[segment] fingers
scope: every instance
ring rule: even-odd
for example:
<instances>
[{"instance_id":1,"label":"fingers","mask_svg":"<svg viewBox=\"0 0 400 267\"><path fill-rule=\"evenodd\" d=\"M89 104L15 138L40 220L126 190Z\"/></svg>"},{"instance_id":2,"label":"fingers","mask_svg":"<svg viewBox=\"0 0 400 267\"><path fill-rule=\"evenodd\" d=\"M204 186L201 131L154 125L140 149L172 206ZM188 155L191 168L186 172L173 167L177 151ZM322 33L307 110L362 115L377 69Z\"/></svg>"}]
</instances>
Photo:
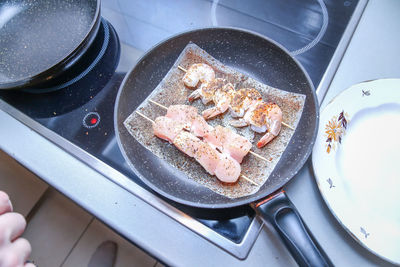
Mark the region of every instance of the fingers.
<instances>
[{"instance_id":1,"label":"fingers","mask_svg":"<svg viewBox=\"0 0 400 267\"><path fill-rule=\"evenodd\" d=\"M5 213L7 212L11 212L13 210L11 202L8 195L5 192L1 191L0 192L0 215Z\"/></svg>"},{"instance_id":2,"label":"fingers","mask_svg":"<svg viewBox=\"0 0 400 267\"><path fill-rule=\"evenodd\" d=\"M7 243L14 240L22 234L25 229L26 225L26 223L25 219L21 214L17 213L10 212L8 213L2 214L0 217L0 245Z\"/></svg>"},{"instance_id":3,"label":"fingers","mask_svg":"<svg viewBox=\"0 0 400 267\"><path fill-rule=\"evenodd\" d=\"M22 238L19 238L12 243L8 245L4 245L4 246L0 251L0 266L9 267L24 266L25 263L31 252L31 247L29 243L26 239Z\"/></svg>"},{"instance_id":4,"label":"fingers","mask_svg":"<svg viewBox=\"0 0 400 267\"><path fill-rule=\"evenodd\" d=\"M21 265L26 262L31 252L31 246L29 242L26 239L22 238L17 238L9 247L9 253L13 253L17 255L18 255L19 259L20 260L19 265Z\"/></svg>"},{"instance_id":5,"label":"fingers","mask_svg":"<svg viewBox=\"0 0 400 267\"><path fill-rule=\"evenodd\" d=\"M8 195L4 192L0 190L0 266L19 266L34 267L35 265L31 263L25 263L27 259L31 252L31 247L29 243L26 239L18 237L24 232L26 225L25 218L21 214L12 212L13 208Z\"/></svg>"},{"instance_id":6,"label":"fingers","mask_svg":"<svg viewBox=\"0 0 400 267\"><path fill-rule=\"evenodd\" d=\"M25 264L29 255L31 251L31 247L29 243L26 239L20 238L19 238L9 245L5 245L0 251L0 266L5 267L27 266L30 267L34 266L33 264L29 265Z\"/></svg>"}]
</instances>

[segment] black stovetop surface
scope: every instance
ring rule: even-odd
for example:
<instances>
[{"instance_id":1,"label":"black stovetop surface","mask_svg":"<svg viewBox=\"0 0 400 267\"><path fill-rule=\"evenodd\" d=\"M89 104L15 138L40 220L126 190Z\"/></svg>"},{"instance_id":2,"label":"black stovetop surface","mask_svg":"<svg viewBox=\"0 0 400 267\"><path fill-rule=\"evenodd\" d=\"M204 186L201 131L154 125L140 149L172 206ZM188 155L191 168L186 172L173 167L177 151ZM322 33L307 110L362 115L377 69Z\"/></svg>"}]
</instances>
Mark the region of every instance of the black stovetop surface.
<instances>
[{"instance_id":1,"label":"black stovetop surface","mask_svg":"<svg viewBox=\"0 0 400 267\"><path fill-rule=\"evenodd\" d=\"M42 84L38 89L51 92L37 94L19 91L8 91L0 92L0 98L41 124L122 173L150 191L130 169L119 150L116 140L113 121L113 114L116 95L125 73L118 70L119 59L130 56L120 49L120 41L138 51L146 51L158 42L176 33L193 28L211 26L231 26L244 28L263 34L285 46L288 50L295 52L311 43L320 32L322 25L326 23L326 30L320 41L308 50L296 56L309 74L316 88L327 67L355 7L358 1L325 1L328 17L324 13L320 0L258 1L189 1L185 2L171 1L150 1L142 2L122 1L103 1L102 11L109 22L103 19L98 35L94 43L85 55L72 70L47 84ZM168 201L173 205L234 242L239 243L243 238L255 213L248 207L239 207L234 210L235 217L230 219L226 210L222 217L211 211L187 207ZM83 72L88 74L70 85L70 81ZM173 9L178 15L173 16L166 14ZM103 57L97 56L104 52Z\"/></svg>"}]
</instances>

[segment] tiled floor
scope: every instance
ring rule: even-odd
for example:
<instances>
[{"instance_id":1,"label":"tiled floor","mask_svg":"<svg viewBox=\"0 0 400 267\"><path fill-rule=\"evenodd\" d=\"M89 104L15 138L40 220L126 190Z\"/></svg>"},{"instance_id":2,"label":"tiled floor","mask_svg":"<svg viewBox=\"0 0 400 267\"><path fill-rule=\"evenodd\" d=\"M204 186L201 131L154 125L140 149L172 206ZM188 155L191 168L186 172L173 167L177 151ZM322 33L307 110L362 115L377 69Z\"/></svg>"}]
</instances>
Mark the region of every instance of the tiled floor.
<instances>
[{"instance_id":1,"label":"tiled floor","mask_svg":"<svg viewBox=\"0 0 400 267\"><path fill-rule=\"evenodd\" d=\"M64 267L86 266L97 247L106 240L110 240L118 244L118 251L117 253L118 257L115 264L115 267L131 266L140 266L147 267L145 266L153 267L157 262L139 249L133 246L123 238L117 235L98 220L93 220L90 224L88 228L80 239L79 243L74 248L69 256L63 265Z\"/></svg>"},{"instance_id":2,"label":"tiled floor","mask_svg":"<svg viewBox=\"0 0 400 267\"><path fill-rule=\"evenodd\" d=\"M12 201L14 209L26 217L30 211L46 190L48 186L33 174L24 168L21 167L16 161L0 150L0 189L7 192Z\"/></svg>"},{"instance_id":3,"label":"tiled floor","mask_svg":"<svg viewBox=\"0 0 400 267\"><path fill-rule=\"evenodd\" d=\"M114 267L130 266L161 267L162 265L143 251L126 240L71 201L53 189L49 187L37 177L6 154L0 150L0 189L8 193L14 205L14 210L23 214L29 221L24 235L31 243L33 250L30 258L40 267L52 267L56 266L71 267L87 266L98 246L105 241L111 240L117 244L117 256Z\"/></svg>"},{"instance_id":4,"label":"tiled floor","mask_svg":"<svg viewBox=\"0 0 400 267\"><path fill-rule=\"evenodd\" d=\"M39 208L34 214L29 222L25 232L24 237L30 241L33 248L31 259L40 266L60 266L74 246L77 241L85 230L87 226L92 220L92 216L55 191L51 189L45 195Z\"/></svg>"}]
</instances>

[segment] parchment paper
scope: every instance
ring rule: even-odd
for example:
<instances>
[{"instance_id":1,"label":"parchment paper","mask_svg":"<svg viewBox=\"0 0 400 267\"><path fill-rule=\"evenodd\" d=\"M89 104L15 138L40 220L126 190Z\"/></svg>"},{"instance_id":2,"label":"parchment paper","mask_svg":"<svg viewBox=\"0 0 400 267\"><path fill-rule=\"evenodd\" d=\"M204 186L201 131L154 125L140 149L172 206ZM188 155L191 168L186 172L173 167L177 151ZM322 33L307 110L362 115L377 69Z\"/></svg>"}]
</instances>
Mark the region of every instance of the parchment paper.
<instances>
[{"instance_id":1,"label":"parchment paper","mask_svg":"<svg viewBox=\"0 0 400 267\"><path fill-rule=\"evenodd\" d=\"M152 124L138 115L134 112L125 120L124 125L135 139L157 156L164 160L186 174L188 179L191 179L207 187L217 193L230 198L237 198L256 193L269 177L284 151L292 136L295 131L283 126L279 135L263 148L259 149L255 145L262 135L253 132L250 127L236 128L230 126L229 121L233 119L228 112L207 122L213 126L220 125L230 128L249 139L253 144L252 151L259 154L268 159L268 163L249 154L245 157L241 165L242 173L260 185L259 187L241 178L234 184L223 184L214 176L209 175L194 159L187 156L167 142L160 139L153 135ZM182 52L171 69L156 88L138 108L140 112L152 119L166 114L166 110L159 107L149 102L148 98L167 106L178 104L190 104L198 108L199 113L215 104L203 105L200 99L192 103L188 103L188 95L194 91L186 88L181 79L185 73L178 69L178 65L188 69L193 63L205 63L213 67L216 73L216 77L224 78L233 84L236 90L251 87L257 89L261 94L265 102L276 102L283 111L283 121L295 128L301 116L305 100L305 95L297 94L277 89L261 83L235 70L224 65L193 43L189 43Z\"/></svg>"}]
</instances>

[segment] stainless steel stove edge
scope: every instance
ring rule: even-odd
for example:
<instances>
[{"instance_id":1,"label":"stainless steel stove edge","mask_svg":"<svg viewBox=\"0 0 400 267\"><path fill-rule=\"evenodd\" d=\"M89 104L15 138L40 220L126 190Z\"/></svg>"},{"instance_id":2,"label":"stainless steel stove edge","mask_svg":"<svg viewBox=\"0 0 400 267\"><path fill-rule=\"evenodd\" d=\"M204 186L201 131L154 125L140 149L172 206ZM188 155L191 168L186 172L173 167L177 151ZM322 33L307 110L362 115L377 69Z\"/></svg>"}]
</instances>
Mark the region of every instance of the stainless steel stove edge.
<instances>
[{"instance_id":1,"label":"stainless steel stove edge","mask_svg":"<svg viewBox=\"0 0 400 267\"><path fill-rule=\"evenodd\" d=\"M14 118L41 135L84 163L116 184L138 197L158 210L219 247L239 259L245 259L248 255L263 225L262 221L255 217L251 223L243 239L240 243L235 243L219 234L209 228L166 202L150 192L144 189L132 181L127 177L121 173L85 151L29 117L7 103L0 99L0 109L7 113Z\"/></svg>"}]
</instances>

